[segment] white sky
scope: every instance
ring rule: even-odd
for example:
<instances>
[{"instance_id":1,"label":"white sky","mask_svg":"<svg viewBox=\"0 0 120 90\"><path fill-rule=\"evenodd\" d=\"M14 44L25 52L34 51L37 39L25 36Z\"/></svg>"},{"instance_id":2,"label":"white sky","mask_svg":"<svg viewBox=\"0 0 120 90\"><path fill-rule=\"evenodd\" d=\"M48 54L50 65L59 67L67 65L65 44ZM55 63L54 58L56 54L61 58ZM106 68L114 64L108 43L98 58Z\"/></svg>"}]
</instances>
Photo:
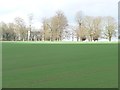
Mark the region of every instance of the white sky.
<instances>
[{"instance_id":1,"label":"white sky","mask_svg":"<svg viewBox=\"0 0 120 90\"><path fill-rule=\"evenodd\" d=\"M34 15L34 20L35 26L38 26L40 23L42 17L50 17L54 15L55 13L55 11L60 10L64 11L65 15L67 16L70 23L74 23L74 19L76 12L81 10L83 11L85 15L96 16L113 16L117 21L118 15L118 1L120 0L0 0L0 21L8 22L12 22L14 19L14 18L18 16L21 17L27 21L28 15L28 14L33 13Z\"/></svg>"}]
</instances>

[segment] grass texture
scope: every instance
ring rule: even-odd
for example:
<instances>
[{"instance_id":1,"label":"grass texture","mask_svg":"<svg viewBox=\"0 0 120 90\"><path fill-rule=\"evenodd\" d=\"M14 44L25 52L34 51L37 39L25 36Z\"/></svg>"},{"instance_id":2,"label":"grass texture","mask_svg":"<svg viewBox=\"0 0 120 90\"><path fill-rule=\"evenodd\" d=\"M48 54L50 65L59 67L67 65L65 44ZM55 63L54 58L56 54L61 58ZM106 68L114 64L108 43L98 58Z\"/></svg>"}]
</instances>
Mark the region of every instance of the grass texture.
<instances>
[{"instance_id":1,"label":"grass texture","mask_svg":"<svg viewBox=\"0 0 120 90\"><path fill-rule=\"evenodd\" d=\"M117 88L118 86L118 47L117 43L84 43L80 43L74 44L76 43L69 43L63 44L61 43L57 44L51 43L53 44L47 43L30 43L24 42L26 43L18 42L19 43L11 42L3 42L2 44L2 48L3 78L3 88Z\"/></svg>"}]
</instances>

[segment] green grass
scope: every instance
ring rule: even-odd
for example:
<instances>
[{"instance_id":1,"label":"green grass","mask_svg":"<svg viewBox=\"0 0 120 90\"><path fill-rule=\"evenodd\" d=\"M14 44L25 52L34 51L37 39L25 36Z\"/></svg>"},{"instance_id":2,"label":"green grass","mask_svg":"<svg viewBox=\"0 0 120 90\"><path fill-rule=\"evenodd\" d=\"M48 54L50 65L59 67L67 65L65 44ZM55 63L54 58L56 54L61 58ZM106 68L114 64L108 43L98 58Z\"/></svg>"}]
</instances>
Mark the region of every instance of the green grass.
<instances>
[{"instance_id":1,"label":"green grass","mask_svg":"<svg viewBox=\"0 0 120 90\"><path fill-rule=\"evenodd\" d=\"M96 43L90 44L86 43L80 44L81 43L73 44L56 44L36 43L38 44L32 43L16 43L4 42L3 45L3 88L10 88L14 87L19 88L67 88L114 88L118 87L118 47L117 43L111 43L105 44L107 43L97 44Z\"/></svg>"}]
</instances>

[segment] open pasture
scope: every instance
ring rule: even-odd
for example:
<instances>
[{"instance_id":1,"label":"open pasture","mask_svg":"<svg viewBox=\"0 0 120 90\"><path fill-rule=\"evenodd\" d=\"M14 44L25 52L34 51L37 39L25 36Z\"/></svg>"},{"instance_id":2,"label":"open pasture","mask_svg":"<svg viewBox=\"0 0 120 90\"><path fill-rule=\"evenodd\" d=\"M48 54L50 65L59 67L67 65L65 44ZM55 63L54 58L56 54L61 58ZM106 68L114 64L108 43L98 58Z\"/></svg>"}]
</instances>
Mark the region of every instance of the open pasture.
<instances>
[{"instance_id":1,"label":"open pasture","mask_svg":"<svg viewBox=\"0 0 120 90\"><path fill-rule=\"evenodd\" d=\"M59 44L53 43L46 43L18 42L3 42L2 45L2 52L3 60L2 58L3 68L3 88L13 88L11 87L20 88L114 88L118 87L118 47L117 43L65 43L67 44L61 43L57 43Z\"/></svg>"}]
</instances>

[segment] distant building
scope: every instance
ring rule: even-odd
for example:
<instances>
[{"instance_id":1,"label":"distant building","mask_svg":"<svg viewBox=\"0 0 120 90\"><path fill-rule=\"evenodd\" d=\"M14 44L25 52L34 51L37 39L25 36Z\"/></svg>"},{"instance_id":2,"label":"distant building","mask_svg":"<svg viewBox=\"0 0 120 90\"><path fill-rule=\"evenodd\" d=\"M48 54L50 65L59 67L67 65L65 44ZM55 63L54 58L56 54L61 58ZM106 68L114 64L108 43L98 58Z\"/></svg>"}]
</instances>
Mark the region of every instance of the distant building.
<instances>
[{"instance_id":1,"label":"distant building","mask_svg":"<svg viewBox=\"0 0 120 90\"><path fill-rule=\"evenodd\" d=\"M42 39L42 37L40 31L31 31L31 35L29 36L31 36L31 40L34 41L41 41Z\"/></svg>"},{"instance_id":2,"label":"distant building","mask_svg":"<svg viewBox=\"0 0 120 90\"><path fill-rule=\"evenodd\" d=\"M28 41L41 41L42 39L42 35L40 31L32 31L28 30L28 36L27 34L28 38Z\"/></svg>"}]
</instances>

